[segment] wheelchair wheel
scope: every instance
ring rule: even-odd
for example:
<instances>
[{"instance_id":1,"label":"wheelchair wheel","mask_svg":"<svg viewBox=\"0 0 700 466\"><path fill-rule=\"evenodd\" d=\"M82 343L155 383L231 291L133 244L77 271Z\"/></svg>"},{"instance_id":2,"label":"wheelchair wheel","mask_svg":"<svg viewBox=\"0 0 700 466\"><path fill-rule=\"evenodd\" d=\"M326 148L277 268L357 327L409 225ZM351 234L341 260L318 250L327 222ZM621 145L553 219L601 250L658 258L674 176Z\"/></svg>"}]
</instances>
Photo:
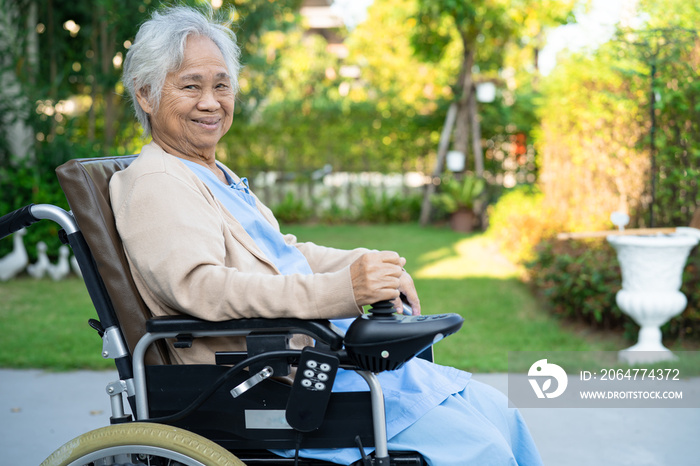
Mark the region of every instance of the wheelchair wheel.
<instances>
[{"instance_id":1,"label":"wheelchair wheel","mask_svg":"<svg viewBox=\"0 0 700 466\"><path fill-rule=\"evenodd\" d=\"M232 466L246 466L228 451L215 443L201 436L179 428L159 424L134 422L105 427L88 432L66 443L44 461L40 466L81 466L85 465L96 466L107 465L140 466L144 465L153 466L207 466L211 465Z\"/></svg>"}]
</instances>

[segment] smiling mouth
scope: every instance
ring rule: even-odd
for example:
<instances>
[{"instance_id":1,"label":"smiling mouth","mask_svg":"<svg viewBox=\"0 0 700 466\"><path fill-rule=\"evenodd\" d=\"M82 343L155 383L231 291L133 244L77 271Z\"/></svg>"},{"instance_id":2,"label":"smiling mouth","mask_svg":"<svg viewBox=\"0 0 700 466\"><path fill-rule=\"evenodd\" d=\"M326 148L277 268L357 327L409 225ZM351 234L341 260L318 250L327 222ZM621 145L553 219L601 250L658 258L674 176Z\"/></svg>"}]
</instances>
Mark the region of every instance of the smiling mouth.
<instances>
[{"instance_id":1,"label":"smiling mouth","mask_svg":"<svg viewBox=\"0 0 700 466\"><path fill-rule=\"evenodd\" d=\"M217 126L220 121L220 119L193 119L191 120L197 124L207 127L213 127Z\"/></svg>"}]
</instances>

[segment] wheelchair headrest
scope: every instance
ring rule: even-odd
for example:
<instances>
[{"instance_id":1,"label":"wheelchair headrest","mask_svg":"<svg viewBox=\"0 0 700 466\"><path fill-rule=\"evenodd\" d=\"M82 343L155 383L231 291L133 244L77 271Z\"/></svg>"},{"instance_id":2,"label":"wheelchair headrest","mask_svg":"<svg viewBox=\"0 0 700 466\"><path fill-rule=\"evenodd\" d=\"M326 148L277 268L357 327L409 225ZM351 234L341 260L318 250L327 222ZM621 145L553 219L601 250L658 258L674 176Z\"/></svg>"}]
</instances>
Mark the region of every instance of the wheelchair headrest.
<instances>
[{"instance_id":1,"label":"wheelchair headrest","mask_svg":"<svg viewBox=\"0 0 700 466\"><path fill-rule=\"evenodd\" d=\"M152 315L141 298L134 283L118 232L117 232L109 194L109 183L113 174L125 168L136 159L136 155L70 160L56 169L57 176L76 221L90 250L110 299L115 309L122 332L132 353L139 339L145 332L145 322ZM152 345L146 358L146 364L166 364L170 361L166 350L159 345Z\"/></svg>"}]
</instances>

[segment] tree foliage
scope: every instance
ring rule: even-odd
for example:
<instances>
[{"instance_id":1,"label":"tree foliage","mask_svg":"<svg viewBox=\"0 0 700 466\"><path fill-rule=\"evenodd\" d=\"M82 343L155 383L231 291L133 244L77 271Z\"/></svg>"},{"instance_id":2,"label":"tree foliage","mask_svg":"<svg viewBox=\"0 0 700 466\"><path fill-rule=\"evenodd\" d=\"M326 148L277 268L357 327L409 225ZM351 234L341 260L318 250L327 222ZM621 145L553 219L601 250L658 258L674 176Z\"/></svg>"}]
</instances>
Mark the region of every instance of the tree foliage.
<instances>
[{"instance_id":1,"label":"tree foliage","mask_svg":"<svg viewBox=\"0 0 700 466\"><path fill-rule=\"evenodd\" d=\"M700 43L698 32L689 27L700 19L700 7L676 0L659 2L640 2L640 17L647 19L637 28L621 28L615 38L592 53L580 53L561 58L557 67L544 83L538 146L541 156L541 184L547 202L568 220L563 229L608 229L610 213L617 210L629 211L636 226L650 226L649 209L653 191L655 226L672 226L687 225L700 199L697 184L697 177L700 166L700 80ZM654 145L651 147L652 105L654 114ZM652 153L656 170L652 175Z\"/></svg>"},{"instance_id":2,"label":"tree foliage","mask_svg":"<svg viewBox=\"0 0 700 466\"><path fill-rule=\"evenodd\" d=\"M628 205L636 206L644 191L646 174L649 166L647 157L640 157L636 146L643 136L644 111L635 102L645 98L639 77L618 71L610 66L608 61L617 53L601 49L596 56L574 55L562 62L545 81L543 91L546 97L540 110L541 126L538 135L538 145L540 157L540 182L547 201L561 214L557 217L565 220L564 229L602 228L613 210L627 210Z\"/></svg>"},{"instance_id":3,"label":"tree foliage","mask_svg":"<svg viewBox=\"0 0 700 466\"><path fill-rule=\"evenodd\" d=\"M285 33L270 30L261 38L268 62L275 67L275 77L252 119L246 122L236 121L225 141L227 163L240 171L270 170L275 171L308 173L327 164L340 171L392 171L423 170L433 153L441 121L440 110L446 85L445 74L437 67L424 64L414 58L407 40L411 26L408 14L402 7L412 5L405 0L376 1L371 8L367 20L350 33L346 40L349 55L342 60L328 50L326 40L297 31Z\"/></svg>"},{"instance_id":4,"label":"tree foliage","mask_svg":"<svg viewBox=\"0 0 700 466\"><path fill-rule=\"evenodd\" d=\"M470 152L468 143L471 129L471 148L477 172L481 169L481 144L476 106L475 85L477 81L492 80L503 81L503 72L510 51L526 42L532 44L537 49L540 45L544 29L573 20L572 12L577 0L550 0L543 2L532 2L525 0L481 0L466 2L458 0L417 0L417 9L414 16L416 26L411 36L412 44L417 54L427 60L440 59L454 49L458 50L459 64L452 78L454 97L459 106L455 125L454 148L466 154Z\"/></svg>"}]
</instances>

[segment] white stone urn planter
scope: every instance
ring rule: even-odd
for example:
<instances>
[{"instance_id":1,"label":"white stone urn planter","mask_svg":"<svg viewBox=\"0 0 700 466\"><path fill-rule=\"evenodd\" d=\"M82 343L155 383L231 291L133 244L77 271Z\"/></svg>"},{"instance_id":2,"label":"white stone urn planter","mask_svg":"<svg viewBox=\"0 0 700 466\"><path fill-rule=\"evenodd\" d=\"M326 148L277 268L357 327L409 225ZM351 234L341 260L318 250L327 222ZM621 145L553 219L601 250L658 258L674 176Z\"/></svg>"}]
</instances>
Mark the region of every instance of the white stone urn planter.
<instances>
[{"instance_id":1,"label":"white stone urn planter","mask_svg":"<svg viewBox=\"0 0 700 466\"><path fill-rule=\"evenodd\" d=\"M606 239L616 250L622 273L622 288L616 295L616 301L621 310L633 318L640 326L638 342L630 348L620 351L619 359L630 364L641 363L651 363L666 360L672 360L677 357L662 344L660 327L673 317L681 313L687 305L687 297L680 291L683 270L690 252L700 239L700 230L688 228L678 228L676 233L666 235L644 236L624 236L610 235Z\"/></svg>"}]
</instances>

